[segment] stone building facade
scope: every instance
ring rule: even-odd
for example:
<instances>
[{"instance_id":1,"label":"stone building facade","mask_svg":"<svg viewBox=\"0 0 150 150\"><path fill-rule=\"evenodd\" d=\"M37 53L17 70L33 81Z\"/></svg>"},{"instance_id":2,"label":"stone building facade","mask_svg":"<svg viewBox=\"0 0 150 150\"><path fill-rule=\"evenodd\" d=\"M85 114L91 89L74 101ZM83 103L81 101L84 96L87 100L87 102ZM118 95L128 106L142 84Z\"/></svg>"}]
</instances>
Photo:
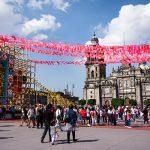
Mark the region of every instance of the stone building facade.
<instances>
[{"instance_id":1,"label":"stone building facade","mask_svg":"<svg viewBox=\"0 0 150 150\"><path fill-rule=\"evenodd\" d=\"M111 75L108 77L106 77L106 65L104 64L98 64L92 63L92 59L87 59L87 62L85 63L86 69L86 79L85 84L83 90L83 98L87 100L90 99L96 99L96 104L101 106L105 104L106 101L110 101L110 104L113 97L114 98L125 98L127 97L131 99L135 99L139 105L143 106L144 99L145 100L150 99L150 67L148 66L144 63L140 64L136 67L130 64L126 65L122 65L117 68L118 69L113 69ZM99 44L98 40L99 39L94 36L91 40L91 44L95 45Z\"/></svg>"}]
</instances>

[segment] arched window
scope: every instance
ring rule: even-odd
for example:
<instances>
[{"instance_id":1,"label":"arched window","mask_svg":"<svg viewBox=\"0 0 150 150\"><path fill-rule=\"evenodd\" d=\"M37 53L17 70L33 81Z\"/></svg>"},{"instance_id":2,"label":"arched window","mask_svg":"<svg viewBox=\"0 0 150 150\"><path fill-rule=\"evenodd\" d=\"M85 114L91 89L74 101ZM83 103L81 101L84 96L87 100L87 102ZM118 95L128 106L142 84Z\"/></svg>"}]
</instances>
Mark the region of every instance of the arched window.
<instances>
[{"instance_id":1,"label":"arched window","mask_svg":"<svg viewBox=\"0 0 150 150\"><path fill-rule=\"evenodd\" d=\"M91 78L94 78L94 71L92 69L91 74Z\"/></svg>"}]
</instances>

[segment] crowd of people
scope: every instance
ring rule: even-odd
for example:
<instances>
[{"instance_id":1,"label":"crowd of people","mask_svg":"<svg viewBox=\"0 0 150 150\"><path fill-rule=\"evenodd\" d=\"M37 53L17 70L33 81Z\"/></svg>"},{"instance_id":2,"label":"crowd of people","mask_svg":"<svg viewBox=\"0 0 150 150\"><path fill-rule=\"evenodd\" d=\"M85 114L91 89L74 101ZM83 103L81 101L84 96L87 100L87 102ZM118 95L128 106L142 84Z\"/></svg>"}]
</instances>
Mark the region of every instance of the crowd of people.
<instances>
[{"instance_id":1,"label":"crowd of people","mask_svg":"<svg viewBox=\"0 0 150 150\"><path fill-rule=\"evenodd\" d=\"M15 106L8 107L8 108L3 105L4 106L0 106L0 121L1 119L4 120L8 117L5 115L9 113L11 116L11 118L14 118L15 116L16 111Z\"/></svg>"},{"instance_id":2,"label":"crowd of people","mask_svg":"<svg viewBox=\"0 0 150 150\"><path fill-rule=\"evenodd\" d=\"M100 108L96 105L92 107L90 106L80 107L71 105L68 109L67 107L55 106L50 104L46 105L38 104L37 105L29 107L29 108L22 106L21 111L22 113L21 118L21 122L20 126L23 126L24 124L29 128L44 128L44 131L41 138L41 142L43 143L45 137L48 131L49 135L49 141L53 144L58 137L58 133L57 131L59 130L63 132L67 132L67 142L70 143L70 134L72 131L73 142L77 141L76 140L75 136L76 126L89 126L89 127L97 125L111 125L116 126L121 119L123 123L124 122L125 127L130 128L131 128L131 121L135 122L139 118L143 118L144 122L144 124L149 123L148 121L150 116L149 112L149 108L148 106L143 109L139 107L135 106L130 107L128 106L119 106L119 107L115 109L114 107L110 106L104 106ZM0 107L0 117L1 119L5 117L6 109ZM12 108L11 111L13 110Z\"/></svg>"},{"instance_id":3,"label":"crowd of people","mask_svg":"<svg viewBox=\"0 0 150 150\"><path fill-rule=\"evenodd\" d=\"M79 113L80 119L82 124L86 124L87 126L100 125L107 125L105 124L112 125L117 125L118 120L124 120L125 122L125 127L131 128L131 120L133 120L135 122L137 118L142 118L142 116L144 120L144 124L147 123L148 125L148 107L144 107L146 108L143 110L142 110L138 107L133 107L125 106L127 107L119 106L116 110L115 108L111 106L107 107L108 106L104 106L101 108L97 107L93 108L83 107L79 109Z\"/></svg>"},{"instance_id":4,"label":"crowd of people","mask_svg":"<svg viewBox=\"0 0 150 150\"><path fill-rule=\"evenodd\" d=\"M73 105L70 105L69 108L62 109L60 106L54 107L53 105L49 104L45 106L40 104L36 106L32 106L28 109L28 111L26 107L22 107L21 125L22 127L25 122L29 129L30 128L32 123L32 128L36 127L37 128L43 128L43 124L44 126L44 131L41 138L41 143L43 143L45 137L48 131L49 135L49 142L51 142L53 146L55 141L58 137L58 133L57 130L67 132L67 142L70 143L70 133L72 132L73 143L74 142L78 141L77 140L75 137L75 133L77 120L78 119L77 112L74 108Z\"/></svg>"},{"instance_id":5,"label":"crowd of people","mask_svg":"<svg viewBox=\"0 0 150 150\"><path fill-rule=\"evenodd\" d=\"M30 128L32 124L32 128L43 128L44 126L44 131L42 137L41 136L41 141L42 143L44 139L47 132L49 131L49 141L51 141L53 145L58 136L57 130L64 131L68 132L67 133L67 140L69 144L70 142L70 134L72 131L73 141L76 141L75 136L76 125L79 126L85 126L106 125L114 125L114 126L118 124L118 120L120 120L124 121L124 123L125 127L130 128L131 128L131 121L137 122L136 121L136 119L141 118L143 118L144 122L145 123L149 124L148 120L149 116L148 107L146 107L142 111L139 107L119 106L116 110L114 107L110 106L104 106L101 108L97 107L99 106L89 107L84 107L70 106L70 108L63 107L59 106L54 106L50 104L46 106L39 104L35 106L31 106L28 110L26 107L22 107L21 125L22 127L25 122L29 129Z\"/></svg>"}]
</instances>

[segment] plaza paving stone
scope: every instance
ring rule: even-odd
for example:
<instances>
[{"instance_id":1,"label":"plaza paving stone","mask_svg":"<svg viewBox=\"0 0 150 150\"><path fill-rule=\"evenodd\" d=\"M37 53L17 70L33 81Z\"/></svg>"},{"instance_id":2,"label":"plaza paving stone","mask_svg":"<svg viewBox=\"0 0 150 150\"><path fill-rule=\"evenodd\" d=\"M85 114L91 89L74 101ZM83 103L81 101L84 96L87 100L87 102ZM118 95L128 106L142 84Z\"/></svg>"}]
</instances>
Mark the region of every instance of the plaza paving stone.
<instances>
[{"instance_id":1,"label":"plaza paving stone","mask_svg":"<svg viewBox=\"0 0 150 150\"><path fill-rule=\"evenodd\" d=\"M135 128L129 129L122 127L83 127L77 128L77 130L76 134L78 139L78 143L73 143L71 142L70 144L66 143L66 132L59 132L59 136L58 141L56 141L55 145L51 145L48 141L48 135L45 139L45 143L40 143L40 140L43 130L44 129L28 128L25 126L21 127L19 126L19 122L9 121L0 121L0 150L150 150L150 127L140 128Z\"/></svg>"}]
</instances>

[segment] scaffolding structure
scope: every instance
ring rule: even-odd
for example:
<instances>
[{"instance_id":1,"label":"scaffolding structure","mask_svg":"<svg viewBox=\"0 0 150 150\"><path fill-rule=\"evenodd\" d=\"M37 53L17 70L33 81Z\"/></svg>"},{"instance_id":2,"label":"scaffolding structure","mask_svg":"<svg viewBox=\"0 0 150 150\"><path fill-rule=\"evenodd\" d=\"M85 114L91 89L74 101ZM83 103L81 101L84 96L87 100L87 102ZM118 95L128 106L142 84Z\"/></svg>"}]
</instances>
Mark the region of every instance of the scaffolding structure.
<instances>
[{"instance_id":1,"label":"scaffolding structure","mask_svg":"<svg viewBox=\"0 0 150 150\"><path fill-rule=\"evenodd\" d=\"M9 60L13 61L11 68L13 73L13 82L11 86L12 96L11 98L7 97L8 104L11 105L15 105L19 106L23 105L27 105L27 106L31 105L31 101L33 101L33 96L31 100L31 94L33 94L35 95L34 100L34 104L38 103L37 102L36 93L38 90L41 90L46 93L45 94L47 97L47 103L51 103L55 105L67 106L71 104L72 102L56 93L48 89L39 82L36 79L36 64L30 61L28 56L23 49L20 49L15 46L10 48L9 46L5 45L4 45L0 47L0 51L1 53L9 55L10 60L9 59L8 62L9 65ZM9 79L9 75L7 75L8 77Z\"/></svg>"},{"instance_id":2,"label":"scaffolding structure","mask_svg":"<svg viewBox=\"0 0 150 150\"><path fill-rule=\"evenodd\" d=\"M26 99L28 98L25 99L25 94L28 93L29 90L33 88L34 90L35 88L35 81L34 83L35 77L35 67L36 69L35 63L32 63L28 58L28 56L23 49L20 49L16 47L15 46L11 48L6 45L5 45L0 48L0 50L1 52L8 55L9 57L8 64L10 60L13 61L13 65L12 69L13 75L12 73L13 79L13 84L11 85L11 89L13 94L10 100L8 96L7 99L7 101L16 105L30 104L30 98ZM9 73L8 76L7 74L8 78L9 78ZM9 65L8 67L10 67Z\"/></svg>"}]
</instances>

